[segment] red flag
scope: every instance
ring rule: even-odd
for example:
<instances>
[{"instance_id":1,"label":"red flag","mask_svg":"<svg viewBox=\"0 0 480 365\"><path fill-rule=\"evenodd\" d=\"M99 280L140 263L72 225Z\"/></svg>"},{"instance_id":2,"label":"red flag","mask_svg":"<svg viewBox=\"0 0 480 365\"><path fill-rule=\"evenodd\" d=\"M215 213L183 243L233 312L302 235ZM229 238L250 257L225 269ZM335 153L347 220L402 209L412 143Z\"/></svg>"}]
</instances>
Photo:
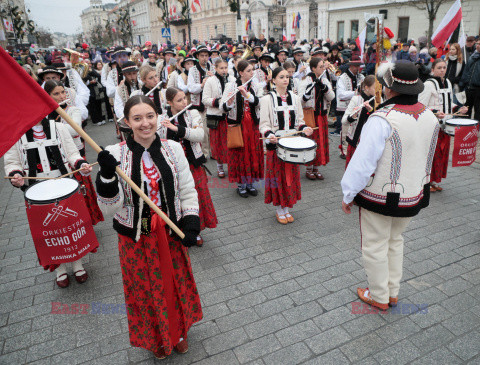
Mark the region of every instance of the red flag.
<instances>
[{"instance_id":1,"label":"red flag","mask_svg":"<svg viewBox=\"0 0 480 365\"><path fill-rule=\"evenodd\" d=\"M0 68L2 72L3 85L0 92L0 109L2 112L0 119L0 157L4 155L27 131L59 106L42 88L39 84L35 82L17 62L0 46Z\"/></svg>"},{"instance_id":2,"label":"red flag","mask_svg":"<svg viewBox=\"0 0 480 365\"><path fill-rule=\"evenodd\" d=\"M457 0L451 7L446 14L435 31L432 36L432 43L435 47L440 48L446 41L447 43L449 39L462 20L462 11L461 4L460 0Z\"/></svg>"}]
</instances>

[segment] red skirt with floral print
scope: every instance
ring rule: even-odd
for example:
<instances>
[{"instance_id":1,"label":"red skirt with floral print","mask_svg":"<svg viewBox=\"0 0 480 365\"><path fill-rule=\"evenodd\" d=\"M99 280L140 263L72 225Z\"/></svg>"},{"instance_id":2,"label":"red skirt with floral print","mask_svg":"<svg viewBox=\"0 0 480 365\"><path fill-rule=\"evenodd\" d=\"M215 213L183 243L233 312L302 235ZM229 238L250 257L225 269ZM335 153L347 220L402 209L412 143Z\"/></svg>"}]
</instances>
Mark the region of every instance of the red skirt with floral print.
<instances>
[{"instance_id":1,"label":"red skirt with floral print","mask_svg":"<svg viewBox=\"0 0 480 365\"><path fill-rule=\"evenodd\" d=\"M200 219L201 229L202 230L206 228L215 228L218 222L214 206L211 197L208 186L208 179L204 169L201 166L196 168L190 165L190 169L195 183L195 187L197 191L198 196L199 208L199 215Z\"/></svg>"},{"instance_id":2,"label":"red skirt with floral print","mask_svg":"<svg viewBox=\"0 0 480 365\"><path fill-rule=\"evenodd\" d=\"M216 129L210 129L210 142L212 157L216 159L218 163L226 163L228 158L227 139L227 123L226 119L220 120L218 125Z\"/></svg>"},{"instance_id":3,"label":"red skirt with floral print","mask_svg":"<svg viewBox=\"0 0 480 365\"><path fill-rule=\"evenodd\" d=\"M449 159L450 141L450 136L441 130L439 131L435 153L433 158L431 174L430 180L433 182L440 183L442 178L446 178Z\"/></svg>"},{"instance_id":4,"label":"red skirt with floral print","mask_svg":"<svg viewBox=\"0 0 480 365\"><path fill-rule=\"evenodd\" d=\"M86 205L90 214L93 226L99 222L104 221L103 215L97 203L97 196L92 181L91 176L83 176L79 173L75 173L74 176L79 183L85 187L85 193L84 197Z\"/></svg>"},{"instance_id":5,"label":"red skirt with floral print","mask_svg":"<svg viewBox=\"0 0 480 365\"><path fill-rule=\"evenodd\" d=\"M312 135L307 138L313 139L317 144L316 154L315 158L312 162L305 164L308 166L322 166L328 164L329 160L329 150L328 127L328 117L326 116L319 115L315 117L315 124L318 129L314 130Z\"/></svg>"},{"instance_id":6,"label":"red skirt with floral print","mask_svg":"<svg viewBox=\"0 0 480 365\"><path fill-rule=\"evenodd\" d=\"M265 204L273 203L274 206L279 206L292 208L297 201L301 199L301 190L299 166L284 162L278 158L275 150L268 150L267 152L265 182Z\"/></svg>"},{"instance_id":7,"label":"red skirt with floral print","mask_svg":"<svg viewBox=\"0 0 480 365\"><path fill-rule=\"evenodd\" d=\"M130 342L132 346L143 348L156 353L163 347L167 355L171 353L174 346L178 344L180 338L186 338L188 331L193 324L201 320L203 316L199 296L193 275L189 256L187 248L183 246L178 238L174 238L166 234L164 226L155 229L148 235L142 235L137 243L130 238L119 234L119 250L129 330ZM162 225L163 221L154 215L160 223L156 225Z\"/></svg>"},{"instance_id":8,"label":"red skirt with floral print","mask_svg":"<svg viewBox=\"0 0 480 365\"><path fill-rule=\"evenodd\" d=\"M244 110L244 114L242 122L242 132L244 147L242 148L228 149L228 173L229 181L233 183L248 184L261 180L264 176L264 151L259 128L253 121L249 107L247 102Z\"/></svg>"}]
</instances>

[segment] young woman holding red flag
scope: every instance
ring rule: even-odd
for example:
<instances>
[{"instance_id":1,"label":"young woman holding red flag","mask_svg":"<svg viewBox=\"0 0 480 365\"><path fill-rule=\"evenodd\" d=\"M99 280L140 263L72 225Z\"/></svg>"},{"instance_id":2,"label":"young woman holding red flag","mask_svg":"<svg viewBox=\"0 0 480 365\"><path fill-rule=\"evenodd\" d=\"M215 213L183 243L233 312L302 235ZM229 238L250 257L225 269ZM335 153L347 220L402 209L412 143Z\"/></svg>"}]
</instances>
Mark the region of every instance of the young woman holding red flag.
<instances>
[{"instance_id":1,"label":"young woman holding red flag","mask_svg":"<svg viewBox=\"0 0 480 365\"><path fill-rule=\"evenodd\" d=\"M114 213L113 226L119 237L119 250L131 345L152 351L157 358L165 358L174 349L180 353L188 352L187 333L191 326L202 319L201 304L194 279L187 247L195 245L200 229L199 208L195 185L184 150L180 144L171 140L161 140L157 133L157 115L155 105L146 95L135 95L128 100L124 108L125 123L133 130L125 142L109 146L97 156L101 168L96 180L99 205L105 214ZM123 170L173 222L183 230L185 238L181 239L169 230L164 221L123 181L119 181L115 172L116 166Z\"/></svg>"}]
</instances>

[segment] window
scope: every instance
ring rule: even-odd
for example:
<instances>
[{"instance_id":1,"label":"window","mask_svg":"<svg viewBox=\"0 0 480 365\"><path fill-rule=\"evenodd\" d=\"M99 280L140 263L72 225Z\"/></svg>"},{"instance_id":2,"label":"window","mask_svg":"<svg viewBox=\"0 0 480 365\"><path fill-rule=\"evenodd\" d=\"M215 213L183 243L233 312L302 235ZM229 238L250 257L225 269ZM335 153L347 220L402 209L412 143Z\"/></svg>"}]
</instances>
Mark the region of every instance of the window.
<instances>
[{"instance_id":1,"label":"window","mask_svg":"<svg viewBox=\"0 0 480 365\"><path fill-rule=\"evenodd\" d=\"M402 42L407 42L408 38L409 18L410 17L399 17L398 34L398 38L400 38Z\"/></svg>"},{"instance_id":2,"label":"window","mask_svg":"<svg viewBox=\"0 0 480 365\"><path fill-rule=\"evenodd\" d=\"M359 32L358 26L359 28L359 21L357 20L352 20L351 23L351 32L350 36L351 40L355 40L358 36Z\"/></svg>"},{"instance_id":3,"label":"window","mask_svg":"<svg viewBox=\"0 0 480 365\"><path fill-rule=\"evenodd\" d=\"M223 24L223 34L226 35L227 33L227 28L226 24Z\"/></svg>"},{"instance_id":4,"label":"window","mask_svg":"<svg viewBox=\"0 0 480 365\"><path fill-rule=\"evenodd\" d=\"M370 42L374 40L376 32L375 27L375 20L370 20L372 21L367 22L367 29L366 36L366 40Z\"/></svg>"},{"instance_id":5,"label":"window","mask_svg":"<svg viewBox=\"0 0 480 365\"><path fill-rule=\"evenodd\" d=\"M343 41L344 37L344 21L341 21L337 22L337 41Z\"/></svg>"}]
</instances>

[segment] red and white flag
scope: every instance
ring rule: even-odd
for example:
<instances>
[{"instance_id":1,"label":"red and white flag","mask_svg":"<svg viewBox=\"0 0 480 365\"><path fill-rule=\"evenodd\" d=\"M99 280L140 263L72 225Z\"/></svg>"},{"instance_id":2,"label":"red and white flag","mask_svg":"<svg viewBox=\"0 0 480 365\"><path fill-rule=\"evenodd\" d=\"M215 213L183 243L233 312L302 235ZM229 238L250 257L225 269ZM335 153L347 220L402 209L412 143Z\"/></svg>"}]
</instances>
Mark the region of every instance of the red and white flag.
<instances>
[{"instance_id":1,"label":"red and white flag","mask_svg":"<svg viewBox=\"0 0 480 365\"><path fill-rule=\"evenodd\" d=\"M285 28L283 28L283 30L282 41L285 42L287 41L287 38Z\"/></svg>"},{"instance_id":2,"label":"red and white flag","mask_svg":"<svg viewBox=\"0 0 480 365\"><path fill-rule=\"evenodd\" d=\"M456 0L444 17L435 31L432 36L432 44L438 48L443 46L445 42L449 39L455 30L459 25L462 19L462 13L461 2L460 0Z\"/></svg>"},{"instance_id":3,"label":"red and white flag","mask_svg":"<svg viewBox=\"0 0 480 365\"><path fill-rule=\"evenodd\" d=\"M2 71L2 85L6 92L1 92L0 107L2 114L0 121L0 157L4 155L27 131L59 106L43 89L39 84L35 82L17 62L0 46L0 68ZM28 105L27 109L24 105Z\"/></svg>"},{"instance_id":4,"label":"red and white flag","mask_svg":"<svg viewBox=\"0 0 480 365\"><path fill-rule=\"evenodd\" d=\"M5 31L9 32L13 32L14 31L13 27L13 23L10 21L6 19L3 19L5 30Z\"/></svg>"},{"instance_id":5,"label":"red and white flag","mask_svg":"<svg viewBox=\"0 0 480 365\"><path fill-rule=\"evenodd\" d=\"M363 31L360 33L356 39L356 44L360 51L360 59L363 60L364 49L365 45L366 35L367 28L365 27Z\"/></svg>"},{"instance_id":6,"label":"red and white flag","mask_svg":"<svg viewBox=\"0 0 480 365\"><path fill-rule=\"evenodd\" d=\"M200 0L193 0L191 4L191 8L193 13L197 12L201 10L201 7Z\"/></svg>"}]
</instances>

